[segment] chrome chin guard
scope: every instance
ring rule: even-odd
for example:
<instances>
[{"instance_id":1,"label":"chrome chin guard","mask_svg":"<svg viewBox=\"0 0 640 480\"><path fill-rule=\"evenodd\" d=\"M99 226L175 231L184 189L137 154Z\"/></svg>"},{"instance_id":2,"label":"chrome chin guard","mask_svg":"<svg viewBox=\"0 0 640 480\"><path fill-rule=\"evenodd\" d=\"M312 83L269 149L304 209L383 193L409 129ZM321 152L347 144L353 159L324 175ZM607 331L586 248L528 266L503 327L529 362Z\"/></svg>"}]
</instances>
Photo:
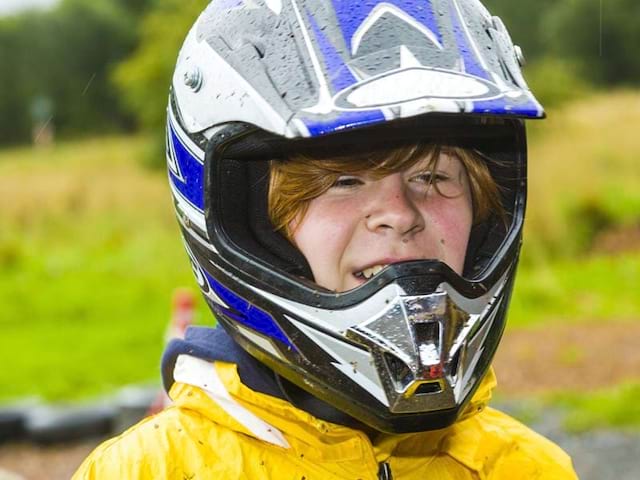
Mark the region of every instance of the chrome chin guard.
<instances>
[{"instance_id":1,"label":"chrome chin guard","mask_svg":"<svg viewBox=\"0 0 640 480\"><path fill-rule=\"evenodd\" d=\"M480 311L474 313L466 311L456 302L457 295L448 293L452 288L444 284L434 294L411 296L397 296L380 315L349 328L346 332L346 338L365 347L371 353L388 405L389 411L395 414L420 413L458 408L479 381L478 376L486 372L480 361L488 335L492 332L499 302L488 301ZM487 294L491 299L498 298L502 287ZM496 346L503 329L498 328L495 341Z\"/></svg>"},{"instance_id":2,"label":"chrome chin guard","mask_svg":"<svg viewBox=\"0 0 640 480\"><path fill-rule=\"evenodd\" d=\"M505 315L513 283L513 264L505 269L489 289L478 295L453 286L457 281L466 283L451 271L445 275L402 276L398 273L426 268L424 262L390 266L379 274L380 280L389 277L385 284L364 300L339 309L310 306L256 288L252 291L274 307L270 311L290 343L286 347L280 342L261 337L236 322L229 322L223 310L219 310L219 320L240 345L280 375L320 399L375 430L391 433L407 433L445 428L464 416L470 401L489 369L505 325ZM417 283L426 279L439 282L427 290Z\"/></svg>"}]
</instances>

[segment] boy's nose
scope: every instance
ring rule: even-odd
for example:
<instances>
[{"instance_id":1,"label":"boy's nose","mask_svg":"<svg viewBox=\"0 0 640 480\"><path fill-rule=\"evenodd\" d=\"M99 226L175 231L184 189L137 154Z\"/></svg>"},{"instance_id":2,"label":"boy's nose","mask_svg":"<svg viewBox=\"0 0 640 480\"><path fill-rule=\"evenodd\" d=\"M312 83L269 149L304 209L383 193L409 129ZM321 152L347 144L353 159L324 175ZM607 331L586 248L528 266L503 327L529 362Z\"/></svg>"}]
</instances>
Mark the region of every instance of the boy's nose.
<instances>
[{"instance_id":1,"label":"boy's nose","mask_svg":"<svg viewBox=\"0 0 640 480\"><path fill-rule=\"evenodd\" d=\"M416 205L415 193L410 191L401 174L392 174L376 182L372 200L366 216L366 223L368 230L376 232L392 232L403 237L407 235L412 235L424 229L425 225L424 217Z\"/></svg>"}]
</instances>

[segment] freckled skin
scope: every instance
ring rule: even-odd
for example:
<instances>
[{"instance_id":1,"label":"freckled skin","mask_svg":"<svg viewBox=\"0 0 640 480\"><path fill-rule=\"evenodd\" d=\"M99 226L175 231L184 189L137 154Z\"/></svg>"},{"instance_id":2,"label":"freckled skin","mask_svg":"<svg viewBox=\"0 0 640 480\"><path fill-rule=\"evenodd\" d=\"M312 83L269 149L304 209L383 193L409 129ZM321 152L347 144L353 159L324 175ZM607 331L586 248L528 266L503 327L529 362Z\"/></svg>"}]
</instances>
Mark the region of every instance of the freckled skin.
<instances>
[{"instance_id":1,"label":"freckled skin","mask_svg":"<svg viewBox=\"0 0 640 480\"><path fill-rule=\"evenodd\" d=\"M458 273L462 272L473 217L471 195L466 170L458 158L442 152L436 172L429 172L426 159L405 170L376 180L364 174L343 177L325 193L311 201L305 216L292 225L294 242L309 262L316 283L331 290L342 292L355 288L366 281L354 275L371 266L415 259L437 259L443 261ZM431 175L438 188L428 182Z\"/></svg>"}]
</instances>

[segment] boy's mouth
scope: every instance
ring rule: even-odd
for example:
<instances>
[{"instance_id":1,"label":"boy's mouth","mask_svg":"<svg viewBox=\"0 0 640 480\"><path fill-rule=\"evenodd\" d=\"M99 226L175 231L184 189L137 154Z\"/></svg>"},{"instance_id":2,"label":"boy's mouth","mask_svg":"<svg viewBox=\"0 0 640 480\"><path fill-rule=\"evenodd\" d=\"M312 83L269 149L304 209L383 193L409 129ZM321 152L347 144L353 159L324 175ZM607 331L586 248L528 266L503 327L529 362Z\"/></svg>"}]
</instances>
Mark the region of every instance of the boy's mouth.
<instances>
[{"instance_id":1,"label":"boy's mouth","mask_svg":"<svg viewBox=\"0 0 640 480\"><path fill-rule=\"evenodd\" d=\"M366 281L377 275L387 267L393 264L425 258L424 256L418 256L396 257L388 257L376 260L381 263L374 264L353 272L354 277L361 281Z\"/></svg>"},{"instance_id":2,"label":"boy's mouth","mask_svg":"<svg viewBox=\"0 0 640 480\"><path fill-rule=\"evenodd\" d=\"M356 278L367 280L370 279L384 269L389 264L379 264L364 269L364 270L353 273Z\"/></svg>"}]
</instances>

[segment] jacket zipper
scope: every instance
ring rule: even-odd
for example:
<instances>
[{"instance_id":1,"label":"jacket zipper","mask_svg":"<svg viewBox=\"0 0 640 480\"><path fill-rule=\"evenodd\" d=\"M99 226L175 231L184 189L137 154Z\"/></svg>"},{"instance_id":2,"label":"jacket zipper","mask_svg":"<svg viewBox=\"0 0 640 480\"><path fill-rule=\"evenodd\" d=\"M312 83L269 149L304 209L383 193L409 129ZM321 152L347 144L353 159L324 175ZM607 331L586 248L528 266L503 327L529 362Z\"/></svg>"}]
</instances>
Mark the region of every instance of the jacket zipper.
<instances>
[{"instance_id":1,"label":"jacket zipper","mask_svg":"<svg viewBox=\"0 0 640 480\"><path fill-rule=\"evenodd\" d=\"M393 477L389 463L385 462L379 462L378 480L393 480Z\"/></svg>"}]
</instances>

